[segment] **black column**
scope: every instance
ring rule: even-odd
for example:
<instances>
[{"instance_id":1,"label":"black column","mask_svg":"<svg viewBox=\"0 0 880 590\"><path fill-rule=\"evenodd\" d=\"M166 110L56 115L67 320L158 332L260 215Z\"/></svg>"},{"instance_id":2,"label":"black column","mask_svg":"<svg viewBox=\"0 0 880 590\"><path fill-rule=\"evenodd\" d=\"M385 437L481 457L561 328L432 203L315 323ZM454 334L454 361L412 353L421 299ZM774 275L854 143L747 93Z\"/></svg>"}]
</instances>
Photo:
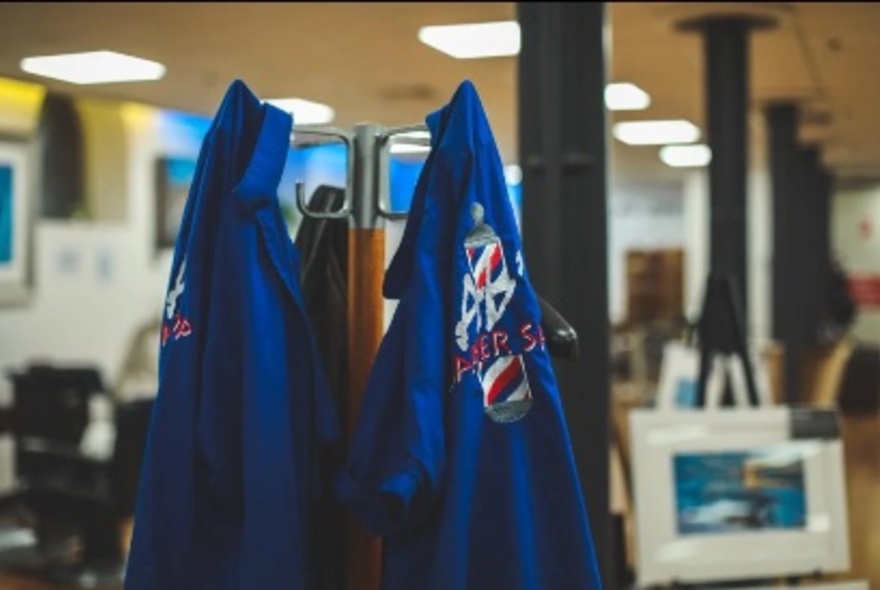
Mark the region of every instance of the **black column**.
<instances>
[{"instance_id":1,"label":"black column","mask_svg":"<svg viewBox=\"0 0 880 590\"><path fill-rule=\"evenodd\" d=\"M775 21L768 17L728 15L720 16L709 15L678 23L681 30L698 31L702 34L705 60L705 93L707 142L713 155L709 168L710 208L710 272L717 276L729 276L734 280L744 319L747 323L747 200L749 75L749 35L751 30L773 26ZM718 327L720 349L731 352L734 348L734 336Z\"/></svg>"},{"instance_id":2,"label":"black column","mask_svg":"<svg viewBox=\"0 0 880 590\"><path fill-rule=\"evenodd\" d=\"M817 255L821 257L820 262L823 274L819 302L821 312L820 319L825 317L825 314L829 313L832 303L830 295L830 279L832 268L833 249L831 239L831 205L834 186L832 174L824 164L820 162L817 178L817 210L816 249Z\"/></svg>"},{"instance_id":3,"label":"black column","mask_svg":"<svg viewBox=\"0 0 880 590\"><path fill-rule=\"evenodd\" d=\"M605 84L607 68L605 45L605 3L517 3L522 39L518 70L520 164L523 169L523 233L525 257L535 288L558 309L577 331L581 353L579 359L554 361L565 408L579 474L589 512L596 549L605 588L615 588L611 516L609 506L609 334L606 197L607 187Z\"/></svg>"},{"instance_id":4,"label":"black column","mask_svg":"<svg viewBox=\"0 0 880 590\"><path fill-rule=\"evenodd\" d=\"M708 19L703 28L706 75L707 135L712 157L709 168L710 196L710 258L712 271L733 275L740 291L743 310L747 310L746 201L748 126L747 117L749 92L748 81L748 21L741 19Z\"/></svg>"},{"instance_id":5,"label":"black column","mask_svg":"<svg viewBox=\"0 0 880 590\"><path fill-rule=\"evenodd\" d=\"M774 104L765 109L769 146L768 150L773 197L772 331L774 339L783 346L785 354L783 374L783 399L789 403L794 402L800 389L797 356L798 343L797 337L800 297L798 286L799 278L798 268L800 255L796 233L799 227L797 221L801 182L800 161L797 142L798 108L795 104Z\"/></svg>"},{"instance_id":6,"label":"black column","mask_svg":"<svg viewBox=\"0 0 880 590\"><path fill-rule=\"evenodd\" d=\"M804 316L802 323L803 347L815 347L818 343L818 333L824 310L829 258L827 239L822 236L828 232L828 218L822 202L825 197L824 174L820 149L815 144L801 148L802 168L802 222L803 222L801 259L803 276L802 289Z\"/></svg>"}]
</instances>

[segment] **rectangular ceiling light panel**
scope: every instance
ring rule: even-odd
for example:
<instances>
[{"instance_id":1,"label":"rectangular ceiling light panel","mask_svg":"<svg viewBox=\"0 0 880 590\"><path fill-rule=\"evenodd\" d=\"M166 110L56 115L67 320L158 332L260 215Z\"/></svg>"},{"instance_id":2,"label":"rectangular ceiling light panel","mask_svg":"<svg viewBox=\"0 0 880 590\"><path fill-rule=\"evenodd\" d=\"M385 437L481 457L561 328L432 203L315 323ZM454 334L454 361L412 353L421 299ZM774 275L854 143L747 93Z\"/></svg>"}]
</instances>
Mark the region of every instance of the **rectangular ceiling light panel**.
<instances>
[{"instance_id":1,"label":"rectangular ceiling light panel","mask_svg":"<svg viewBox=\"0 0 880 590\"><path fill-rule=\"evenodd\" d=\"M711 151L709 147L703 144L696 144L692 145L673 145L665 146L659 150L659 158L668 166L677 168L696 167L703 167L708 165L711 161Z\"/></svg>"},{"instance_id":2,"label":"rectangular ceiling light panel","mask_svg":"<svg viewBox=\"0 0 880 590\"><path fill-rule=\"evenodd\" d=\"M28 73L80 85L139 81L149 81L161 79L166 71L165 65L157 62L111 51L95 51L88 52L30 57L23 59L20 64L21 69Z\"/></svg>"},{"instance_id":3,"label":"rectangular ceiling light panel","mask_svg":"<svg viewBox=\"0 0 880 590\"><path fill-rule=\"evenodd\" d=\"M618 83L611 83L606 86L604 95L606 106L609 110L615 111L630 110L643 110L649 107L651 103L650 96L643 90L635 84L628 82L620 82Z\"/></svg>"},{"instance_id":4,"label":"rectangular ceiling light panel","mask_svg":"<svg viewBox=\"0 0 880 590\"><path fill-rule=\"evenodd\" d=\"M511 56L519 54L521 41L519 24L515 21L491 22L450 25L428 26L421 28L418 33L419 40L432 48L458 59L466 59Z\"/></svg>"},{"instance_id":5,"label":"rectangular ceiling light panel","mask_svg":"<svg viewBox=\"0 0 880 590\"><path fill-rule=\"evenodd\" d=\"M694 124L685 120L655 120L653 121L637 121L617 122L612 129L613 136L627 145L656 145L694 143L700 139L700 131Z\"/></svg>"}]
</instances>

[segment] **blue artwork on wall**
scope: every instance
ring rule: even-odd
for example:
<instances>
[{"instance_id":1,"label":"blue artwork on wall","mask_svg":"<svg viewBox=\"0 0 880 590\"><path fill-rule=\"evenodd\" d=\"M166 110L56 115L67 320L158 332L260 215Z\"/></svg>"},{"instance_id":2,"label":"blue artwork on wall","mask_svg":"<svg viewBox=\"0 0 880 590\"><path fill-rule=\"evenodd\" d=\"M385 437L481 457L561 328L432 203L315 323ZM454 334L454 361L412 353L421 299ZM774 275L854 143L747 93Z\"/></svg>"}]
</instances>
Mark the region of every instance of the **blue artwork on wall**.
<instances>
[{"instance_id":1,"label":"blue artwork on wall","mask_svg":"<svg viewBox=\"0 0 880 590\"><path fill-rule=\"evenodd\" d=\"M30 268L31 260L29 236L33 222L28 205L28 147L27 142L11 139L0 141L0 306L14 306L26 303L29 299L32 291Z\"/></svg>"},{"instance_id":2,"label":"blue artwork on wall","mask_svg":"<svg viewBox=\"0 0 880 590\"><path fill-rule=\"evenodd\" d=\"M10 264L13 254L13 214L14 210L13 189L13 168L7 164L0 164L0 264Z\"/></svg>"},{"instance_id":3,"label":"blue artwork on wall","mask_svg":"<svg viewBox=\"0 0 880 590\"><path fill-rule=\"evenodd\" d=\"M196 169L196 160L185 158L159 158L156 164L156 181L157 185L156 204L156 247L161 248L173 248L176 240L185 205Z\"/></svg>"}]
</instances>

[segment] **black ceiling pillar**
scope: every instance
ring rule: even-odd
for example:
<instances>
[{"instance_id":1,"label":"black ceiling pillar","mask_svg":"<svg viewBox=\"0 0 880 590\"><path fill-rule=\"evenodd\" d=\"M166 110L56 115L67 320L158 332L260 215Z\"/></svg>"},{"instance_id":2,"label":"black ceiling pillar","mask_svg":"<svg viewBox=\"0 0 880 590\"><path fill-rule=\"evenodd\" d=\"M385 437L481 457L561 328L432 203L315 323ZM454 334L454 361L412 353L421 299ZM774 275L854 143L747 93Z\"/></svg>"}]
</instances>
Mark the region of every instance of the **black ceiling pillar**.
<instances>
[{"instance_id":1,"label":"black ceiling pillar","mask_svg":"<svg viewBox=\"0 0 880 590\"><path fill-rule=\"evenodd\" d=\"M820 263L824 274L821 285L820 309L822 314L829 313L832 303L830 295L830 279L834 254L831 237L832 228L831 223L832 209L831 209L834 187L834 178L832 173L820 159L816 182L817 200L816 253L821 256ZM825 315L820 315L821 322Z\"/></svg>"},{"instance_id":2,"label":"black ceiling pillar","mask_svg":"<svg viewBox=\"0 0 880 590\"><path fill-rule=\"evenodd\" d=\"M607 262L607 185L605 85L607 68L605 3L549 3L517 3L521 35L521 50L518 66L519 128L520 161L523 171L523 200L522 227L525 259L536 290L557 308L578 332L580 357L572 360L553 360L568 421L574 453L588 509L604 588L615 589L611 514L609 508L609 373L610 359Z\"/></svg>"},{"instance_id":3,"label":"black ceiling pillar","mask_svg":"<svg viewBox=\"0 0 880 590\"><path fill-rule=\"evenodd\" d=\"M747 309L746 200L748 145L748 21L736 19L712 20L706 21L704 29L704 52L706 61L705 86L708 144L713 155L709 168L710 196L710 263L712 271L734 275L740 292L743 309Z\"/></svg>"},{"instance_id":4,"label":"black ceiling pillar","mask_svg":"<svg viewBox=\"0 0 880 590\"><path fill-rule=\"evenodd\" d=\"M823 164L818 145L800 146L798 140L799 107L794 102L768 104L765 112L768 134L769 159L773 198L773 232L772 301L773 337L784 348L783 398L788 404L801 402L803 393L802 370L804 352L817 344L821 327L829 304L828 287L831 254L830 235L830 202L832 186L831 176Z\"/></svg>"},{"instance_id":5,"label":"black ceiling pillar","mask_svg":"<svg viewBox=\"0 0 880 590\"><path fill-rule=\"evenodd\" d=\"M802 196L803 200L801 218L803 223L801 260L803 265L802 303L804 307L804 316L802 324L804 347L815 347L818 343L820 326L826 309L827 282L830 262L829 239L829 224L827 203L828 197L828 186L827 173L822 163L821 150L818 145L809 145L802 148L800 152L802 161Z\"/></svg>"},{"instance_id":6,"label":"black ceiling pillar","mask_svg":"<svg viewBox=\"0 0 880 590\"><path fill-rule=\"evenodd\" d=\"M747 199L749 78L749 35L752 30L772 26L775 20L765 17L728 15L696 17L678 24L680 30L697 31L702 35L705 60L706 133L712 157L709 167L710 217L710 272L717 275L728 275L735 281L742 308L746 312L748 299L747 256ZM733 350L733 336L729 335L720 339L722 349Z\"/></svg>"},{"instance_id":7,"label":"black ceiling pillar","mask_svg":"<svg viewBox=\"0 0 880 590\"><path fill-rule=\"evenodd\" d=\"M772 298L772 334L774 339L781 344L785 352L785 359L782 378L783 399L788 402L795 402L799 389L798 336L801 298L799 297L800 269L799 235L802 224L799 219L801 195L801 160L797 141L798 119L798 106L786 103L769 105L765 111L769 145L768 153L772 186L773 211Z\"/></svg>"}]
</instances>

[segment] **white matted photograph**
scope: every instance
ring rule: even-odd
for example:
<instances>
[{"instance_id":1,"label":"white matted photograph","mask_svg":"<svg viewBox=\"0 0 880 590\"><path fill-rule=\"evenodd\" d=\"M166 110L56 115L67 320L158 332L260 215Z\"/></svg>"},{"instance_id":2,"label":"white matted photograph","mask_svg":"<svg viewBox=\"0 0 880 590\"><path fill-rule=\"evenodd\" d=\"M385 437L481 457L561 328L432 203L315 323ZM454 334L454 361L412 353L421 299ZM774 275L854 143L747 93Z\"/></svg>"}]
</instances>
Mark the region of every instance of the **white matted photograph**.
<instances>
[{"instance_id":1,"label":"white matted photograph","mask_svg":"<svg viewBox=\"0 0 880 590\"><path fill-rule=\"evenodd\" d=\"M841 440L793 439L790 434L790 409L783 407L770 408L709 410L702 412L661 412L635 409L630 416L636 522L637 576L639 585L678 583L701 583L758 579L845 571L850 567L847 511Z\"/></svg>"}]
</instances>

